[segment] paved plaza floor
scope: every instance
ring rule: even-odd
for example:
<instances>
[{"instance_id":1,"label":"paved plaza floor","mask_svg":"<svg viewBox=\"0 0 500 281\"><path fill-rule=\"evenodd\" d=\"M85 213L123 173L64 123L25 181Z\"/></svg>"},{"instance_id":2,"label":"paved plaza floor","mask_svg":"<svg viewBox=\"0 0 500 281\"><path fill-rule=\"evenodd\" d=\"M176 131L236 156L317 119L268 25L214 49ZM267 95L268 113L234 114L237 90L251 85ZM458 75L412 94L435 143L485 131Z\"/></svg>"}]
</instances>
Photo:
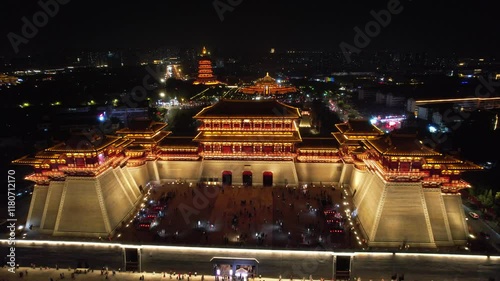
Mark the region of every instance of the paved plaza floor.
<instances>
[{"instance_id":1,"label":"paved plaza floor","mask_svg":"<svg viewBox=\"0 0 500 281\"><path fill-rule=\"evenodd\" d=\"M331 228L322 213L325 207L337 205L338 211L346 222L345 211L350 206L343 203L341 190L330 186L310 186L306 189L279 187L248 187L236 186L228 187L195 185L163 182L150 189L145 205L151 200L156 201L169 195L173 197L166 201L165 215L153 229L138 229L134 223L130 223L120 228L112 240L124 243L154 243L180 245L215 245L231 247L238 246L253 247L294 248L314 248L319 246L342 249L353 248L353 238L349 231L342 233L330 233Z\"/></svg>"},{"instance_id":2,"label":"paved plaza floor","mask_svg":"<svg viewBox=\"0 0 500 281\"><path fill-rule=\"evenodd\" d=\"M87 281L100 280L122 280L126 281L131 280L160 281L158 280L173 280L177 281L176 276L165 272L141 272L143 273L121 272L115 271L115 275L111 269L106 273L106 271L96 270L85 273L74 274L75 269L58 269L52 268L34 269L30 267L20 267L14 271L15 273L10 272L6 267L0 268L0 281L22 280L43 281L70 280L83 280ZM213 276L201 275L194 276L194 272L190 277L185 273L183 281L214 281L217 279ZM263 278L255 278L254 281L279 281L279 279L261 277ZM60 275L64 273L64 277Z\"/></svg>"}]
</instances>

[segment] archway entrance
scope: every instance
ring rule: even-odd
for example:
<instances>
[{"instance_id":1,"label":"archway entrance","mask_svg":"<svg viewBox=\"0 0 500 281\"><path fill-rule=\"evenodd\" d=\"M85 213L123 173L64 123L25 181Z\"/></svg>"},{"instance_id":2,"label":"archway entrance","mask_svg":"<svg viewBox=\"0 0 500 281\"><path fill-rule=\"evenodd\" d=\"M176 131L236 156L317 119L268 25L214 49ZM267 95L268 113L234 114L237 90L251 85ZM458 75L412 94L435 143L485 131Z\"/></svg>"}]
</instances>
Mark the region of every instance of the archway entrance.
<instances>
[{"instance_id":1,"label":"archway entrance","mask_svg":"<svg viewBox=\"0 0 500 281\"><path fill-rule=\"evenodd\" d=\"M228 186L232 185L232 172L230 171L223 171L222 174L222 185L224 186Z\"/></svg>"},{"instance_id":2,"label":"archway entrance","mask_svg":"<svg viewBox=\"0 0 500 281\"><path fill-rule=\"evenodd\" d=\"M267 171L263 173L263 186L268 187L273 185L273 173L268 171Z\"/></svg>"},{"instance_id":3,"label":"archway entrance","mask_svg":"<svg viewBox=\"0 0 500 281\"><path fill-rule=\"evenodd\" d=\"M243 185L246 186L252 186L252 172L248 171L244 171L242 177L243 175Z\"/></svg>"}]
</instances>

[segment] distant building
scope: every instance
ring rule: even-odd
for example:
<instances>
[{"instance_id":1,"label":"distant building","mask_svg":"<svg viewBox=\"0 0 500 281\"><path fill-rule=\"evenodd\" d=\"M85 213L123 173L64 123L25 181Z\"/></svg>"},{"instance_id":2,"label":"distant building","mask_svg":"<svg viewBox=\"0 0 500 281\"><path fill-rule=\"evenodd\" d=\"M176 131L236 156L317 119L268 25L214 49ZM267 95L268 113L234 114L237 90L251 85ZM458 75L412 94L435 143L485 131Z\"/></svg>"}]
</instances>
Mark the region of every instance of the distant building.
<instances>
[{"instance_id":1,"label":"distant building","mask_svg":"<svg viewBox=\"0 0 500 281\"><path fill-rule=\"evenodd\" d=\"M124 124L124 126L128 126L128 121L132 119L134 119L140 117L148 116L148 110L150 110L146 107L139 107L135 108L127 107L120 107L118 108L112 108L110 111L109 118L115 118L119 119L122 124Z\"/></svg>"},{"instance_id":2,"label":"distant building","mask_svg":"<svg viewBox=\"0 0 500 281\"><path fill-rule=\"evenodd\" d=\"M378 104L385 104L386 107L394 107L404 105L406 98L404 97L397 96L392 93L387 93L377 92L375 95L375 103ZM363 92L365 91L360 91L360 93L358 93L358 99L360 100L364 99L366 95L368 94Z\"/></svg>"},{"instance_id":3,"label":"distant building","mask_svg":"<svg viewBox=\"0 0 500 281\"><path fill-rule=\"evenodd\" d=\"M257 79L253 85L240 88L240 91L245 94L269 95L278 95L298 92L298 89L292 86L282 84L275 79L270 76L267 72L265 77Z\"/></svg>"},{"instance_id":4,"label":"distant building","mask_svg":"<svg viewBox=\"0 0 500 281\"><path fill-rule=\"evenodd\" d=\"M0 74L0 86L7 85L17 85L19 82L19 78L15 76L8 75L1 73Z\"/></svg>"},{"instance_id":5,"label":"distant building","mask_svg":"<svg viewBox=\"0 0 500 281\"><path fill-rule=\"evenodd\" d=\"M395 96L394 94L390 93L389 92L386 96L386 98L385 103L387 107L392 107L404 105L406 98L404 97Z\"/></svg>"},{"instance_id":6,"label":"distant building","mask_svg":"<svg viewBox=\"0 0 500 281\"><path fill-rule=\"evenodd\" d=\"M213 72L212 62L209 56L210 56L209 52L207 51L205 47L203 47L202 53L200 56L198 63L198 71L197 78L193 84L198 85L198 84L209 85L216 85L222 83L218 81L217 80Z\"/></svg>"}]
</instances>

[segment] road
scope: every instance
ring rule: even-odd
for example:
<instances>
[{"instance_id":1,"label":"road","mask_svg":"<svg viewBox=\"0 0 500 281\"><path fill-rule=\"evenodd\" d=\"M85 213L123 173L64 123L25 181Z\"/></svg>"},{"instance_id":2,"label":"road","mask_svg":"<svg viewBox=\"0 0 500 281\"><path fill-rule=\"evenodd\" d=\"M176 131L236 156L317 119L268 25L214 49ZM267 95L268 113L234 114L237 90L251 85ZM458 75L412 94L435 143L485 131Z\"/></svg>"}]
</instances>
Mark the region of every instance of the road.
<instances>
[{"instance_id":1,"label":"road","mask_svg":"<svg viewBox=\"0 0 500 281\"><path fill-rule=\"evenodd\" d=\"M492 246L496 251L500 253L500 235L496 232L487 224L486 224L482 218L477 219L473 219L468 213L474 210L463 204L466 215L468 219L468 223L471 229L472 229L471 233L475 235L475 239L482 240L486 240L485 238L480 236L478 233L483 232L490 235L490 239L487 239L487 241L483 241Z\"/></svg>"},{"instance_id":2,"label":"road","mask_svg":"<svg viewBox=\"0 0 500 281\"><path fill-rule=\"evenodd\" d=\"M277 278L280 274L288 279L290 275L300 279L311 275L315 278L331 278L333 269L333 258L331 252L313 251L275 251L248 249L186 248L180 247L142 246L141 252L142 260L142 270L148 272L157 271L195 272L208 275L212 274L212 266L209 260L213 257L247 257L256 258L259 262L259 274L273 278ZM500 276L500 257L443 255L424 254L418 255L403 253L385 253L381 254L356 252L350 254L354 255L352 276L360 277L364 280L379 280L383 278L389 281L391 274L405 274L406 280L464 280L488 280L489 277ZM101 247L76 245L77 246L34 246L30 244L17 245L16 254L19 263L23 266L33 264L54 267L56 263L62 268L69 266L76 267L78 261L87 261L92 268L99 268L107 266L114 270L123 267L123 252L119 246L105 246ZM7 253L6 243L3 242L0 253L5 257Z\"/></svg>"}]
</instances>

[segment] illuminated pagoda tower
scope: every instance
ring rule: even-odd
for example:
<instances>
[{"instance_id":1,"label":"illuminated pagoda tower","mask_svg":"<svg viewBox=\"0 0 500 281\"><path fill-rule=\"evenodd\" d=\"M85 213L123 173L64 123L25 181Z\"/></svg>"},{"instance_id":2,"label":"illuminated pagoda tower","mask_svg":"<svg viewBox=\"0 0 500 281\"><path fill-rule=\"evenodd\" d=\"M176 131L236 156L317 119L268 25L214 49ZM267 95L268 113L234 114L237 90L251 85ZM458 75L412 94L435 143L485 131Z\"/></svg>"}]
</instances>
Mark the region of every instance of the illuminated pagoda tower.
<instances>
[{"instance_id":1,"label":"illuminated pagoda tower","mask_svg":"<svg viewBox=\"0 0 500 281\"><path fill-rule=\"evenodd\" d=\"M197 84L211 85L215 85L220 84L220 83L213 74L212 63L211 59L209 57L210 53L207 51L205 47L204 46L198 62L198 72L196 81L192 84L199 85Z\"/></svg>"},{"instance_id":2,"label":"illuminated pagoda tower","mask_svg":"<svg viewBox=\"0 0 500 281\"><path fill-rule=\"evenodd\" d=\"M245 94L255 95L253 94L262 95L279 95L291 93L294 93L298 91L295 87L291 86L284 85L280 83L266 73L265 77L257 79L254 84L254 85L243 87L239 91Z\"/></svg>"},{"instance_id":3,"label":"illuminated pagoda tower","mask_svg":"<svg viewBox=\"0 0 500 281\"><path fill-rule=\"evenodd\" d=\"M25 178L35 183L26 225L31 226L42 233L60 236L98 237L110 235L123 221L129 217L139 201L141 193L139 189L140 179L136 178L126 166L128 158L123 151L133 141L115 136L99 136L89 132L74 135L68 140L38 153L33 157L26 157L13 161L14 164L29 165L34 168L34 173Z\"/></svg>"},{"instance_id":4,"label":"illuminated pagoda tower","mask_svg":"<svg viewBox=\"0 0 500 281\"><path fill-rule=\"evenodd\" d=\"M468 230L459 190L470 187L470 185L459 178L462 171L481 170L480 166L448 156L444 156L418 142L415 134L392 133L387 136L367 120L349 120L348 122L336 125L339 131L332 134L338 142L345 165L345 177L341 182L352 192L357 216L369 246L394 247L405 245L428 247L466 245Z\"/></svg>"}]
</instances>

